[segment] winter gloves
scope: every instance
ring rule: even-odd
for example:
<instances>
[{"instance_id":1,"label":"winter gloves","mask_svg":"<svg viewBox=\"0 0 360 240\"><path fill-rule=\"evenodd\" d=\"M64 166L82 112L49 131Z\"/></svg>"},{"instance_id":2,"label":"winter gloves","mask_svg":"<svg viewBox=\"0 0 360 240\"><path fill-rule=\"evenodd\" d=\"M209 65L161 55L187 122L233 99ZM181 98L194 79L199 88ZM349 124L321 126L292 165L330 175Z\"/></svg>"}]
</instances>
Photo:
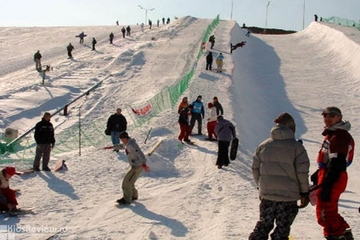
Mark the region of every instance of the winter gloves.
<instances>
[{"instance_id":1,"label":"winter gloves","mask_svg":"<svg viewBox=\"0 0 360 240\"><path fill-rule=\"evenodd\" d=\"M301 193L300 196L301 194L300 205L299 204L298 208L305 208L309 203L310 202L309 197L309 192L305 192L307 193Z\"/></svg>"}]
</instances>

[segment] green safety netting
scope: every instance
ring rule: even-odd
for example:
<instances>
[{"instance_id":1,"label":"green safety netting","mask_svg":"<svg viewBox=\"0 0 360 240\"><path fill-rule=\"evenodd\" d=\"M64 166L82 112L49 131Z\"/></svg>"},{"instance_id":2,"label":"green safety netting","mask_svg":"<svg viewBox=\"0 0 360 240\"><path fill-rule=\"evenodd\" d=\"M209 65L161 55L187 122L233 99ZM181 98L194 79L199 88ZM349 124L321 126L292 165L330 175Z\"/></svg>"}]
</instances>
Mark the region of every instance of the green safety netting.
<instances>
[{"instance_id":1,"label":"green safety netting","mask_svg":"<svg viewBox=\"0 0 360 240\"><path fill-rule=\"evenodd\" d=\"M326 18L322 18L323 23L324 22L327 22L336 24L350 27L354 27L360 30L360 19L359 21L355 21L343 18L332 16L333 17Z\"/></svg>"},{"instance_id":2,"label":"green safety netting","mask_svg":"<svg viewBox=\"0 0 360 240\"><path fill-rule=\"evenodd\" d=\"M197 62L203 54L202 43L206 43L211 33L219 23L219 14L206 29L202 39L199 40L199 51L196 59L190 60L194 63L189 62L189 71L186 75L182 77L174 84L163 89L145 103L141 103L136 106L129 107L127 116L132 124L128 127L130 129L141 126L160 113L175 106L178 101L180 96L186 91L193 76L197 65ZM82 148L91 147L101 148L107 144L109 144L109 137L104 134L105 119L96 119L81 124L81 129L77 124L56 134L56 146L54 149L52 154L62 153L79 149L80 152ZM1 163L13 162L14 160L19 161L29 162L33 161L35 148L36 144L33 137L33 132L29 132L29 134L11 144L3 138L0 142L0 159ZM147 108L151 110L148 114L143 114L140 116L134 113L140 109L140 113L146 112Z\"/></svg>"}]
</instances>

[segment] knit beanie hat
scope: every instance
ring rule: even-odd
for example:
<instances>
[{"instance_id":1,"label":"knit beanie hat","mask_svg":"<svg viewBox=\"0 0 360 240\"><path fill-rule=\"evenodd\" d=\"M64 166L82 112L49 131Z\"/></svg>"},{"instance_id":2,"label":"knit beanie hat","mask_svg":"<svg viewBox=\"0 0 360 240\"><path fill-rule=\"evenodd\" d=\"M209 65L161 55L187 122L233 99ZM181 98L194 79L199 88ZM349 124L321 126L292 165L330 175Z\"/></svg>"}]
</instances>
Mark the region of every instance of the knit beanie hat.
<instances>
[{"instance_id":1,"label":"knit beanie hat","mask_svg":"<svg viewBox=\"0 0 360 240\"><path fill-rule=\"evenodd\" d=\"M288 113L284 112L285 113L281 113L274 121L276 123L280 125L288 126L291 130L292 128L293 132L295 132L296 126L295 122L292 116Z\"/></svg>"},{"instance_id":2,"label":"knit beanie hat","mask_svg":"<svg viewBox=\"0 0 360 240\"><path fill-rule=\"evenodd\" d=\"M120 140L122 138L130 138L127 132L125 131L124 131L120 133L119 136Z\"/></svg>"},{"instance_id":3,"label":"knit beanie hat","mask_svg":"<svg viewBox=\"0 0 360 240\"><path fill-rule=\"evenodd\" d=\"M4 169L6 174L11 175L9 176L13 176L14 175L16 171L14 167L5 167Z\"/></svg>"},{"instance_id":4,"label":"knit beanie hat","mask_svg":"<svg viewBox=\"0 0 360 240\"><path fill-rule=\"evenodd\" d=\"M214 107L213 103L209 102L211 103L208 103L208 108L210 108Z\"/></svg>"}]
</instances>

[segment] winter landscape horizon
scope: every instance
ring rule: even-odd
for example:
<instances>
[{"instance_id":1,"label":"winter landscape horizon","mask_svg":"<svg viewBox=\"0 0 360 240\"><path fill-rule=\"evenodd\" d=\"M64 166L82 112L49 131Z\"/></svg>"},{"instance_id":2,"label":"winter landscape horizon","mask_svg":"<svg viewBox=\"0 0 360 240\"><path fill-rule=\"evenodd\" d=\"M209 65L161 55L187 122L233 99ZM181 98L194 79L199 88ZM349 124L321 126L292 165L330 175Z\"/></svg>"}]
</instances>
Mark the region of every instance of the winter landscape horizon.
<instances>
[{"instance_id":1,"label":"winter landscape horizon","mask_svg":"<svg viewBox=\"0 0 360 240\"><path fill-rule=\"evenodd\" d=\"M360 33L357 29L333 24L314 22L302 31L287 35L271 35L251 34L249 38L236 21L221 20L212 32L216 38L213 53L215 57L221 52L224 56L224 72L205 71L205 57L210 47L208 43L202 55L197 59L207 27L214 21L187 16L173 21L169 24L142 30L139 25L133 25L131 37L122 38L119 26L59 27L0 27L0 55L3 62L0 68L0 96L1 106L0 131L3 138L8 128L18 131L18 135L25 133L37 123L45 111L54 114L51 120L55 128L56 143L50 159L51 168L59 160L66 160L68 171L32 173L11 178L11 188L21 190L18 196L19 207L33 207L37 214L17 217L0 216L0 235L13 239L167 239L247 239L259 217L259 204L258 193L251 172L252 156L257 146L268 137L275 118L282 112L289 112L296 121L296 138L302 140L311 161L310 174L317 170L316 157L323 139L323 124L321 113L326 106L337 106L352 126L351 133L355 141L355 154L353 164L348 168L349 180L346 192L340 197L339 210L350 225L355 239L360 238L360 221L358 209L360 204L358 149L357 145L360 128L359 108L356 104L360 95ZM222 170L216 168L217 143L205 141L207 124L202 124L204 136L191 136L195 146L183 145L176 139L179 133L177 107L184 95L193 100L201 94L205 106L216 95L224 108L224 118L234 123L239 141L238 157ZM129 206L117 208L114 201L122 197L121 182L129 167L124 151L118 153L102 148L111 144L110 137L104 134L107 119L119 107L123 109L123 114L129 120L128 132L146 153L161 140L160 146L146 159L151 172L142 174L136 184L140 197ZM314 205L300 210L291 228L291 239L301 240L324 239L321 227L317 224ZM161 106L162 110L150 115L137 115L134 110L147 106L158 93L176 84L189 72L193 73L185 92L172 104ZM32 131L17 144L15 151L1 154L1 167L14 166L19 170L31 168L35 147ZM42 66L49 65L54 69L47 72L43 82L43 75L36 71L33 56L38 49L42 53ZM230 54L228 46L246 40L246 45ZM73 59L67 59L66 46L70 43L74 44ZM80 45L76 36L83 31L87 34L84 45ZM81 96L81 98L70 105L66 115L58 109ZM97 40L96 50L91 52L90 43L94 36ZM113 44L109 44L108 37L112 31L115 36Z\"/></svg>"}]
</instances>

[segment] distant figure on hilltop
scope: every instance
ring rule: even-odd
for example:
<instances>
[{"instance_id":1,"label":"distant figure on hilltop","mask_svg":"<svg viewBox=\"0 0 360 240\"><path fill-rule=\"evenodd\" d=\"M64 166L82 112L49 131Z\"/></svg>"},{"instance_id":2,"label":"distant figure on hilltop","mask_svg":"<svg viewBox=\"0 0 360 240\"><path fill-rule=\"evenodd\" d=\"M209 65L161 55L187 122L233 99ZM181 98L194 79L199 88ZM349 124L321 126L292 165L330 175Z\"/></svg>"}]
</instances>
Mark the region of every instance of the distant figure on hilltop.
<instances>
[{"instance_id":1,"label":"distant figure on hilltop","mask_svg":"<svg viewBox=\"0 0 360 240\"><path fill-rule=\"evenodd\" d=\"M111 32L109 36L110 45L111 44L113 44L114 34Z\"/></svg>"},{"instance_id":2,"label":"distant figure on hilltop","mask_svg":"<svg viewBox=\"0 0 360 240\"><path fill-rule=\"evenodd\" d=\"M67 47L67 51L68 55L69 58L73 58L72 53L72 52L74 49L73 45L70 43L69 44Z\"/></svg>"},{"instance_id":3,"label":"distant figure on hilltop","mask_svg":"<svg viewBox=\"0 0 360 240\"><path fill-rule=\"evenodd\" d=\"M119 26L119 21L116 21L116 25Z\"/></svg>"},{"instance_id":4,"label":"distant figure on hilltop","mask_svg":"<svg viewBox=\"0 0 360 240\"><path fill-rule=\"evenodd\" d=\"M126 30L124 26L121 30L122 34L123 34L123 38L125 38L125 36Z\"/></svg>"},{"instance_id":5,"label":"distant figure on hilltop","mask_svg":"<svg viewBox=\"0 0 360 240\"><path fill-rule=\"evenodd\" d=\"M163 16L162 21L163 25L165 25L165 18Z\"/></svg>"},{"instance_id":6,"label":"distant figure on hilltop","mask_svg":"<svg viewBox=\"0 0 360 240\"><path fill-rule=\"evenodd\" d=\"M92 51L96 50L95 47L95 46L97 43L96 39L93 37L92 44Z\"/></svg>"},{"instance_id":7,"label":"distant figure on hilltop","mask_svg":"<svg viewBox=\"0 0 360 240\"><path fill-rule=\"evenodd\" d=\"M170 18L167 18L167 22L165 23L170 24Z\"/></svg>"},{"instance_id":8,"label":"distant figure on hilltop","mask_svg":"<svg viewBox=\"0 0 360 240\"><path fill-rule=\"evenodd\" d=\"M317 23L318 19L318 17L315 13L314 15L314 19Z\"/></svg>"},{"instance_id":9,"label":"distant figure on hilltop","mask_svg":"<svg viewBox=\"0 0 360 240\"><path fill-rule=\"evenodd\" d=\"M36 70L40 71L42 67L41 65L41 61L42 55L40 54L40 50L38 50L34 55L34 59L36 66Z\"/></svg>"},{"instance_id":10,"label":"distant figure on hilltop","mask_svg":"<svg viewBox=\"0 0 360 240\"><path fill-rule=\"evenodd\" d=\"M148 22L149 24L149 29L153 28L152 27L152 22L149 18Z\"/></svg>"},{"instance_id":11,"label":"distant figure on hilltop","mask_svg":"<svg viewBox=\"0 0 360 240\"><path fill-rule=\"evenodd\" d=\"M128 25L126 29L126 33L128 33L125 35L130 36L131 34L131 29L129 25Z\"/></svg>"},{"instance_id":12,"label":"distant figure on hilltop","mask_svg":"<svg viewBox=\"0 0 360 240\"><path fill-rule=\"evenodd\" d=\"M232 45L232 43L230 43L230 53L234 52L232 51L234 50L238 48L238 47L242 47L245 46L246 42L247 41L242 41L242 42L235 44L237 45Z\"/></svg>"},{"instance_id":13,"label":"distant figure on hilltop","mask_svg":"<svg viewBox=\"0 0 360 240\"><path fill-rule=\"evenodd\" d=\"M144 23L141 23L140 27L141 25L141 31L144 32Z\"/></svg>"},{"instance_id":14,"label":"distant figure on hilltop","mask_svg":"<svg viewBox=\"0 0 360 240\"><path fill-rule=\"evenodd\" d=\"M160 21L158 18L157 23L157 27L159 27Z\"/></svg>"},{"instance_id":15,"label":"distant figure on hilltop","mask_svg":"<svg viewBox=\"0 0 360 240\"><path fill-rule=\"evenodd\" d=\"M85 32L81 32L78 36L80 39L79 43L82 44L84 43L84 37L88 36L83 33Z\"/></svg>"}]
</instances>

